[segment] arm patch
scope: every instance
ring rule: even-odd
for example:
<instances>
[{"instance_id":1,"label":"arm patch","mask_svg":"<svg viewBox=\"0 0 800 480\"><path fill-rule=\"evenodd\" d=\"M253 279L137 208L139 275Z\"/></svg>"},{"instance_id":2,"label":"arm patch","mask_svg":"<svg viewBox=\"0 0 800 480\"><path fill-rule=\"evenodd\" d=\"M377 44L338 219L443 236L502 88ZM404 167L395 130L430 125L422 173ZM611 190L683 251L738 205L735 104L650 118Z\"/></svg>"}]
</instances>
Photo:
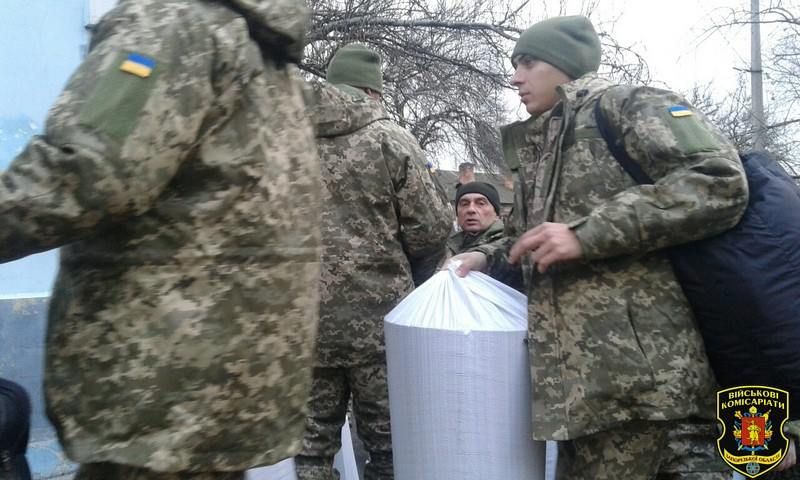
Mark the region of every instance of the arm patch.
<instances>
[{"instance_id":1,"label":"arm patch","mask_svg":"<svg viewBox=\"0 0 800 480\"><path fill-rule=\"evenodd\" d=\"M98 131L104 132L111 137L120 141L129 135L139 119L141 111L155 86L163 66L161 62L153 62L152 65L132 64L130 59L132 54L125 52L119 54L117 59L98 82L91 95L84 104L79 116L80 123ZM142 76L143 70L147 68L147 76ZM130 71L133 67L137 73Z\"/></svg>"},{"instance_id":2,"label":"arm patch","mask_svg":"<svg viewBox=\"0 0 800 480\"><path fill-rule=\"evenodd\" d=\"M697 115L679 113L677 115L670 111L665 111L663 115L666 123L670 128L674 135L679 150L688 155L704 151L712 151L719 150L721 146L706 126L702 124Z\"/></svg>"}]
</instances>

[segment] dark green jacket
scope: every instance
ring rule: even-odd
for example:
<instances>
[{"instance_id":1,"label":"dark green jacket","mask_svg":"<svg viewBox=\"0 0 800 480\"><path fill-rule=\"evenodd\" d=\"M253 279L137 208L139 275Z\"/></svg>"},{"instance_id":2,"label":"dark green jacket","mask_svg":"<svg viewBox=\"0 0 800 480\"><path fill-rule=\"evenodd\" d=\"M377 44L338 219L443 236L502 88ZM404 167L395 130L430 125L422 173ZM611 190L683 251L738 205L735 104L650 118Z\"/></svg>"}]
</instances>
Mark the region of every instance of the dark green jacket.
<instances>
[{"instance_id":1,"label":"dark green jacket","mask_svg":"<svg viewBox=\"0 0 800 480\"><path fill-rule=\"evenodd\" d=\"M476 247L490 243L503 238L504 234L504 223L498 218L489 228L478 234L472 234L462 231L453 234L448 240L447 245L448 255L453 256L467 251Z\"/></svg>"}]
</instances>

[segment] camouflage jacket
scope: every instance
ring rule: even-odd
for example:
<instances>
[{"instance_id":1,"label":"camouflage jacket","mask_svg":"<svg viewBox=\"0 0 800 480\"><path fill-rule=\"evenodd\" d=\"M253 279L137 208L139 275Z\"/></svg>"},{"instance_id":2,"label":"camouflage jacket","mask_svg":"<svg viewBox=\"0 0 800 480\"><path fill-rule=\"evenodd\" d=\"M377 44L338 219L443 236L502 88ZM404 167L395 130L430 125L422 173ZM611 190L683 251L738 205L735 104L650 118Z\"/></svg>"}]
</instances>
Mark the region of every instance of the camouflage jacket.
<instances>
[{"instance_id":1,"label":"camouflage jacket","mask_svg":"<svg viewBox=\"0 0 800 480\"><path fill-rule=\"evenodd\" d=\"M449 205L439 194L425 165L424 155L413 136L390 120L381 104L366 96L356 98L328 84L314 83L316 106L312 109L325 186L322 216L323 243L320 318L316 363L325 366L344 366L373 361L382 357L384 351L383 318L406 294L432 274L444 251L452 216Z\"/></svg>"},{"instance_id":2,"label":"camouflage jacket","mask_svg":"<svg viewBox=\"0 0 800 480\"><path fill-rule=\"evenodd\" d=\"M49 114L43 135L34 138L0 178L0 260L5 261L62 245L59 273L53 288L47 342L45 382L48 410L69 457L79 462L117 462L162 471L242 470L255 465L273 463L296 453L301 445L316 326L320 243L319 228L320 172L297 69L286 62L297 53L285 48L302 42L306 8L296 0L204 2L189 0L123 0L99 23L90 51Z\"/></svg>"},{"instance_id":3,"label":"camouflage jacket","mask_svg":"<svg viewBox=\"0 0 800 480\"><path fill-rule=\"evenodd\" d=\"M634 419L661 420L696 416L714 417L715 384L695 322L665 254L657 249L715 234L735 225L746 207L747 185L736 150L700 113L689 107L692 114L678 118L669 115L669 107L688 104L671 92L651 88L615 87L591 74L560 87L561 103L540 117L508 127L504 132L505 150L519 173L512 226L518 233L547 221L570 224L583 247L584 257L581 261L558 265L539 275L527 264L524 269L529 295L529 342L532 371L534 436L539 439L570 439L598 432ZM593 107L602 93L602 106L631 154L657 184L637 186L611 155L594 122ZM490 270L503 267L512 238L481 249L490 256Z\"/></svg>"},{"instance_id":4,"label":"camouflage jacket","mask_svg":"<svg viewBox=\"0 0 800 480\"><path fill-rule=\"evenodd\" d=\"M502 220L498 219L484 231L476 235L461 231L454 233L448 240L447 245L448 255L453 256L488 243L494 242L504 237L504 225Z\"/></svg>"}]
</instances>

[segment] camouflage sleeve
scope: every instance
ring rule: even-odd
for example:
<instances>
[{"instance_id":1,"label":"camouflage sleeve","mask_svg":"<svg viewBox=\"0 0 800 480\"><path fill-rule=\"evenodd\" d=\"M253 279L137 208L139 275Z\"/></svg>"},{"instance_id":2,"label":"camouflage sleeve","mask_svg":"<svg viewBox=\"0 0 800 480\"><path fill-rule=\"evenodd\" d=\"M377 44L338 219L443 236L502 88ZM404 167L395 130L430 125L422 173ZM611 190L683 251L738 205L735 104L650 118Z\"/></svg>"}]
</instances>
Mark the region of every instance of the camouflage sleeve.
<instances>
[{"instance_id":1,"label":"camouflage sleeve","mask_svg":"<svg viewBox=\"0 0 800 480\"><path fill-rule=\"evenodd\" d=\"M145 212L163 190L184 159L196 146L214 90L209 77L215 58L213 37L198 20L172 7L165 9L155 2L126 2L109 14L99 26L89 54L73 75L49 113L43 134L34 138L0 177L0 261L7 261L68 243L120 219Z\"/></svg>"},{"instance_id":2,"label":"camouflage sleeve","mask_svg":"<svg viewBox=\"0 0 800 480\"><path fill-rule=\"evenodd\" d=\"M520 264L510 264L508 261L508 253L517 238L511 238L505 237L470 250L483 253L487 256L487 268L486 273L496 280L520 291L524 292L523 270Z\"/></svg>"},{"instance_id":3,"label":"camouflage sleeve","mask_svg":"<svg viewBox=\"0 0 800 480\"><path fill-rule=\"evenodd\" d=\"M733 227L743 214L748 198L746 178L735 147L701 114L680 97L670 92L645 87L631 89L620 95L613 89L603 95L601 106L607 114L610 127L615 130L628 153L654 181L655 185L638 185L625 190L598 207L588 216L572 224L587 259L607 258L619 255L642 253L711 236Z\"/></svg>"},{"instance_id":4,"label":"camouflage sleeve","mask_svg":"<svg viewBox=\"0 0 800 480\"><path fill-rule=\"evenodd\" d=\"M520 156L524 154L526 142L526 132L536 119L532 117L524 122L517 122L501 127L500 132L503 154L506 165L511 169L514 180L514 194L511 212L505 222L504 238L472 249L474 251L484 253L487 257L487 273L495 279L518 290L523 291L523 272L520 265L513 265L508 262L508 254L511 247L519 236L526 231L526 215L527 209L523 193L525 189L522 177Z\"/></svg>"},{"instance_id":5,"label":"camouflage sleeve","mask_svg":"<svg viewBox=\"0 0 800 480\"><path fill-rule=\"evenodd\" d=\"M447 199L442 196L426 166L424 154L415 139L407 132L398 127L399 134L387 140L384 150L385 156L394 158L390 165L395 165L392 175L397 198L398 217L400 225L400 236L406 255L410 262L415 285L419 285L432 276L445 254L446 242L452 228L452 210Z\"/></svg>"},{"instance_id":6,"label":"camouflage sleeve","mask_svg":"<svg viewBox=\"0 0 800 480\"><path fill-rule=\"evenodd\" d=\"M483 253L487 256L487 274L493 278L507 285L520 291L524 291L523 286L523 274L522 267L518 264L514 265L508 262L508 253L516 240L525 230L524 212L526 211L522 194L523 188L519 173L515 170L513 174L515 180L513 205L508 218L505 222L504 238L477 247L471 250Z\"/></svg>"}]
</instances>

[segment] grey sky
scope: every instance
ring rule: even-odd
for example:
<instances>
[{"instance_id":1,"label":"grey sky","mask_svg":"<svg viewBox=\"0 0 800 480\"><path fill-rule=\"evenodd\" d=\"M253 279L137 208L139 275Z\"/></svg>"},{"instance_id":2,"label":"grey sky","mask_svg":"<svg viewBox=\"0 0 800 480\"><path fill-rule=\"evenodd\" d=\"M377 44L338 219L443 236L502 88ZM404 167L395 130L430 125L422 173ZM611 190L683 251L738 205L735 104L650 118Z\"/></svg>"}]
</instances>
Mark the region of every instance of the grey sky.
<instances>
[{"instance_id":1,"label":"grey sky","mask_svg":"<svg viewBox=\"0 0 800 480\"><path fill-rule=\"evenodd\" d=\"M729 9L749 9L749 0L607 0L598 0L596 9L591 15L599 30L611 34L620 44L630 47L643 56L649 66L652 79L662 86L684 92L689 91L695 85L712 84L717 97L721 99L737 85L737 69L747 68L750 61L750 27L729 27L709 33L709 27L721 22ZM567 1L567 14L580 13L585 0ZM507 98L511 106L518 106L518 98L511 93ZM526 118L525 109L518 108L513 112L517 118Z\"/></svg>"},{"instance_id":2,"label":"grey sky","mask_svg":"<svg viewBox=\"0 0 800 480\"><path fill-rule=\"evenodd\" d=\"M727 9L733 8L740 9L749 8L750 1L712 0L675 0L667 1L603 0L599 11L600 15L619 15L613 33L622 44L634 45L649 63L654 79L664 81L671 89L690 89L694 84L712 82L724 90L734 88L736 76L734 68L746 67L750 59L749 27L733 27L706 33L713 24L722 20Z\"/></svg>"}]
</instances>

